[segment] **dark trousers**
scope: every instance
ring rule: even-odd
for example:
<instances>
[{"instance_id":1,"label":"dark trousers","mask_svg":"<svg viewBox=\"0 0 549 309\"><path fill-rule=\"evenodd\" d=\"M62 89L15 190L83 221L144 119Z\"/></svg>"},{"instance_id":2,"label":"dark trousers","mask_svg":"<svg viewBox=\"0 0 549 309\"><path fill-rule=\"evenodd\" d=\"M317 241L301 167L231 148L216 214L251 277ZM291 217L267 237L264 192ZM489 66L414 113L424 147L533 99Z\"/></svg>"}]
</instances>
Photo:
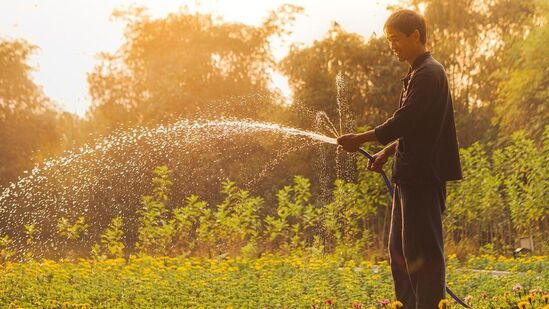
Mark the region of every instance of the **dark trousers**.
<instances>
[{"instance_id":1,"label":"dark trousers","mask_svg":"<svg viewBox=\"0 0 549 309\"><path fill-rule=\"evenodd\" d=\"M436 309L440 300L445 297L445 266L441 215L445 208L445 200L446 194L445 185L428 184L414 185L396 184L393 199L389 244L390 264L392 272L397 300L401 301L406 309Z\"/></svg>"}]
</instances>

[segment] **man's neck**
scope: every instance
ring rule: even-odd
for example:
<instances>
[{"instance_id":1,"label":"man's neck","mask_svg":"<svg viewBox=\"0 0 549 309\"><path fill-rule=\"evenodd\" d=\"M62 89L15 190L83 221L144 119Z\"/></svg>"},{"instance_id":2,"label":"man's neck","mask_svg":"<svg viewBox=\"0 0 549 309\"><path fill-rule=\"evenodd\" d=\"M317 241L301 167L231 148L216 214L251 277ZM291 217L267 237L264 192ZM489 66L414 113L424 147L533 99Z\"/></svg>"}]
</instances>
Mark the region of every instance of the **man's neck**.
<instances>
[{"instance_id":1,"label":"man's neck","mask_svg":"<svg viewBox=\"0 0 549 309\"><path fill-rule=\"evenodd\" d=\"M411 67L412 67L415 61L418 57L419 56L427 51L426 47L425 46L421 46L414 52L413 57L412 57L406 61L409 65Z\"/></svg>"}]
</instances>

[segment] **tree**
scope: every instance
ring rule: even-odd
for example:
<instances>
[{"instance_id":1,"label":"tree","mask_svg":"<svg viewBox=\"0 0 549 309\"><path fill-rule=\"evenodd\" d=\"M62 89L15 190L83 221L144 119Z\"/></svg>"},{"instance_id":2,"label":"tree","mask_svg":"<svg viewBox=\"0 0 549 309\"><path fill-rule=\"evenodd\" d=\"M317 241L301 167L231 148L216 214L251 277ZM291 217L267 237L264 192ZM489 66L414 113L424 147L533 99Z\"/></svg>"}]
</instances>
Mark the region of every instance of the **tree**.
<instances>
[{"instance_id":1,"label":"tree","mask_svg":"<svg viewBox=\"0 0 549 309\"><path fill-rule=\"evenodd\" d=\"M36 51L37 47L22 40L1 40L0 45L0 186L14 180L25 170L30 169L39 158L55 149L61 134L57 129L58 118L62 114L57 108L43 93L40 87L33 82L30 75L32 69L28 64L28 59L31 54Z\"/></svg>"},{"instance_id":2,"label":"tree","mask_svg":"<svg viewBox=\"0 0 549 309\"><path fill-rule=\"evenodd\" d=\"M163 19L152 19L141 9L114 14L127 21L126 42L115 55L102 54L102 60L88 77L93 104L88 117L98 123L103 123L108 127L115 127L120 123L129 122L146 124L179 117L203 117L213 115L223 115L260 118L265 118L276 106L272 100L250 100L234 99L256 94L271 95L268 89L270 78L269 72L274 62L268 43L271 37L281 35L287 31L285 27L302 8L285 4L267 17L261 26L255 27L239 23L226 23L209 15L193 14L186 12L174 13Z\"/></svg>"},{"instance_id":3,"label":"tree","mask_svg":"<svg viewBox=\"0 0 549 309\"><path fill-rule=\"evenodd\" d=\"M546 47L549 43L549 4L545 1L535 1L535 25L525 38L520 37L511 42L511 46L504 55L504 65L498 70L500 90L497 97L497 121L501 124L501 137L509 137L512 132L522 129L536 141L540 141L549 115L549 70L546 69L549 52Z\"/></svg>"},{"instance_id":4,"label":"tree","mask_svg":"<svg viewBox=\"0 0 549 309\"><path fill-rule=\"evenodd\" d=\"M398 96L401 85L400 78L404 73L404 67L399 64L389 49L387 44L383 39L373 36L367 42L359 35L345 31L335 21L323 39L315 42L309 47L292 46L289 53L281 62L279 66L283 73L287 75L294 95L293 109L296 116L295 123L306 128L313 128L314 117L305 117L301 111L307 111L313 114L324 111L333 122L338 122L340 118L338 108L338 87L335 77L340 76L340 89L342 85L346 90L339 99L346 101L347 107L343 106L343 117L347 119L339 129L339 123L335 124L337 131L343 131L348 132L356 129L357 125L373 125L383 122L398 106Z\"/></svg>"},{"instance_id":5,"label":"tree","mask_svg":"<svg viewBox=\"0 0 549 309\"><path fill-rule=\"evenodd\" d=\"M408 0L402 2L402 6L411 5L417 12L423 7L427 25L427 33L428 46L438 60L444 65L451 87L456 115L456 126L460 145L466 147L479 140L486 141L493 141L497 134L497 126L493 126L491 119L495 116L494 111L498 89L499 78L495 75L503 64L502 56L509 47L512 40L523 35L531 28L532 7L529 1L511 0L499 0L479 3L471 0Z\"/></svg>"}]
</instances>

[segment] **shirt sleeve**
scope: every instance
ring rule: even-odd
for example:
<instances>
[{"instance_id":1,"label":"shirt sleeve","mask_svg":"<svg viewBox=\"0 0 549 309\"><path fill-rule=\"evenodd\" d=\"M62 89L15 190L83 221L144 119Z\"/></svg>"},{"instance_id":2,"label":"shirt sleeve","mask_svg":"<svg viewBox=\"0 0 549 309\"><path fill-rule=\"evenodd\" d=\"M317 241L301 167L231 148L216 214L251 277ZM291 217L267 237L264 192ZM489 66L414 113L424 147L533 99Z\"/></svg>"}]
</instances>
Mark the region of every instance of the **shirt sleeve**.
<instances>
[{"instance_id":1,"label":"shirt sleeve","mask_svg":"<svg viewBox=\"0 0 549 309\"><path fill-rule=\"evenodd\" d=\"M409 82L407 96L404 101L402 107L397 110L393 115L382 124L374 128L374 131L377 139L382 145L386 145L391 142L401 137L406 133L410 133L417 127L417 123L422 120L429 108L433 100L433 91L438 88L437 76L435 72L423 69L416 72Z\"/></svg>"}]
</instances>

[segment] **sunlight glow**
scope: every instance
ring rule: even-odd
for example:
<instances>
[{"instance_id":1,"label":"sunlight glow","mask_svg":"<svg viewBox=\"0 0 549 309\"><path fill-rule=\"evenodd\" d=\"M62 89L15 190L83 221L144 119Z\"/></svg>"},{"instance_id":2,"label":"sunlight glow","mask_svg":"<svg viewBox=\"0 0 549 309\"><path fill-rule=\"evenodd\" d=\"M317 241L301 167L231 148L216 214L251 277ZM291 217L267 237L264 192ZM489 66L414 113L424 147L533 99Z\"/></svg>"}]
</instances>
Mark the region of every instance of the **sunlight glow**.
<instances>
[{"instance_id":1,"label":"sunlight glow","mask_svg":"<svg viewBox=\"0 0 549 309\"><path fill-rule=\"evenodd\" d=\"M270 11L288 2L305 8L305 13L300 15L292 27L293 33L288 37L281 40L273 40L272 45L274 55L277 61L284 57L293 43L311 44L315 40L321 39L328 29L331 22L335 20L347 31L359 33L368 39L374 32L380 35L383 22L389 14L385 7L396 1L369 1L343 0L337 2L304 0L284 1L280 0L266 1L240 0L228 1L214 0L194 1L142 0L138 1L126 0L102 1L66 0L36 0L32 1L9 1L0 2L0 37L13 39L21 38L40 48L31 59L31 64L36 70L32 74L37 84L43 87L45 94L67 111L83 116L91 103L86 78L97 62L97 53L102 52L113 53L119 48L123 39L124 24L111 18L112 10L128 8L133 6L145 7L151 16L159 18L186 8L192 12L209 13L221 17L225 21L259 25ZM286 78L279 73L273 71L273 87L278 88L288 99L292 96Z\"/></svg>"}]
</instances>

